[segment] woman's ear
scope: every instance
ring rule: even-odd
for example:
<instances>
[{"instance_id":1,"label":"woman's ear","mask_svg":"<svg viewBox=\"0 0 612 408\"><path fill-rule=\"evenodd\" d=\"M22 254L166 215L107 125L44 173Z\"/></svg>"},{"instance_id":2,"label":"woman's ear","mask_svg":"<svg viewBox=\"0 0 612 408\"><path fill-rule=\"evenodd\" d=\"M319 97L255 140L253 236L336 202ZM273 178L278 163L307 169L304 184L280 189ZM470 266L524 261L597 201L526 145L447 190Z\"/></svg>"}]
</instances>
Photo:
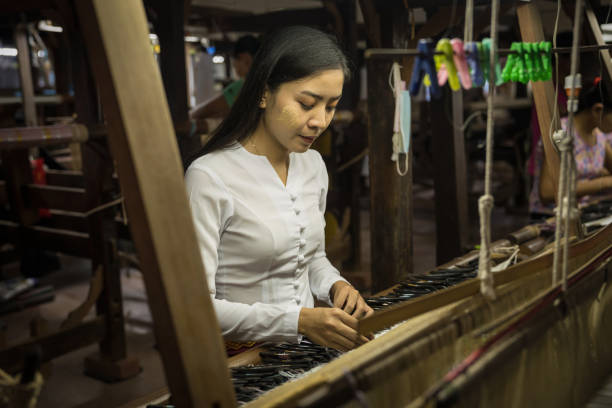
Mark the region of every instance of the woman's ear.
<instances>
[{"instance_id":1,"label":"woman's ear","mask_svg":"<svg viewBox=\"0 0 612 408\"><path fill-rule=\"evenodd\" d=\"M260 108L265 109L270 98L270 93L268 88L266 86L266 90L265 88L264 93L260 100L259 105Z\"/></svg>"}]
</instances>

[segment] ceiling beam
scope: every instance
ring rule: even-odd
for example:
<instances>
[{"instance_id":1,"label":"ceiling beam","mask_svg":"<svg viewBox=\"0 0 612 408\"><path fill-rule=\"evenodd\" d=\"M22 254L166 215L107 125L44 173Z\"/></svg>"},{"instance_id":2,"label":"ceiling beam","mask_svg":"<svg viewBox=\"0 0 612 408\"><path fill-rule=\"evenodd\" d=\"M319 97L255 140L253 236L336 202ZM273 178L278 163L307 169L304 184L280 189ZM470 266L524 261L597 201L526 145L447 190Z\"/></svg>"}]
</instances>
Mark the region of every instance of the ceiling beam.
<instances>
[{"instance_id":1,"label":"ceiling beam","mask_svg":"<svg viewBox=\"0 0 612 408\"><path fill-rule=\"evenodd\" d=\"M260 14L245 13L245 14L224 15L212 13L206 16L202 15L195 17L192 11L189 23L191 25L203 25L208 26L211 32L221 31L254 32L263 32L267 31L272 27L294 25L312 25L321 27L325 27L328 23L332 22L332 18L327 9L323 8L311 9L292 9Z\"/></svg>"}]
</instances>

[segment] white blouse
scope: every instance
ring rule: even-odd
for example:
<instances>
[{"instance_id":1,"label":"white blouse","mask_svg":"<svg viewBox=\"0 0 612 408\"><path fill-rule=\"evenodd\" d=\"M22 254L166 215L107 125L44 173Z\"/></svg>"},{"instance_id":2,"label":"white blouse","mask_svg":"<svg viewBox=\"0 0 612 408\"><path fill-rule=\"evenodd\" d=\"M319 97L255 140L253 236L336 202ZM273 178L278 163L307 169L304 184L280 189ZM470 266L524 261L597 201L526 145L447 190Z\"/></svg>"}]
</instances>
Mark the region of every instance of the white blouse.
<instances>
[{"instance_id":1,"label":"white blouse","mask_svg":"<svg viewBox=\"0 0 612 408\"><path fill-rule=\"evenodd\" d=\"M297 341L300 337L297 331L300 308L314 306L313 294L320 300L330 304L329 292L333 283L343 279L326 257L324 238L324 215L328 185L328 177L325 165L319 153L313 150L302 153L291 153L286 185L283 184L266 156L252 154L237 143L232 147L213 152L195 160L186 171L186 185L210 292L223 335L227 340L242 341Z\"/></svg>"}]
</instances>

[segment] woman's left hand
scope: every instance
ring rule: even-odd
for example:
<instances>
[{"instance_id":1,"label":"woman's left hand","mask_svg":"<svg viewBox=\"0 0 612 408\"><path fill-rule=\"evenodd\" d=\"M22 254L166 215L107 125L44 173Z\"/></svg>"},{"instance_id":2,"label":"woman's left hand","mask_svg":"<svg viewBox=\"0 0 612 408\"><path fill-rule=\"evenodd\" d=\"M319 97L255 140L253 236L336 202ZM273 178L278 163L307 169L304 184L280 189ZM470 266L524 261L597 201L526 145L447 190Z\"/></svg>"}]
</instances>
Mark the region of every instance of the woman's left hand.
<instances>
[{"instance_id":1,"label":"woman's left hand","mask_svg":"<svg viewBox=\"0 0 612 408\"><path fill-rule=\"evenodd\" d=\"M374 313L373 309L369 307L358 291L345 281L337 281L332 286L330 293L334 306L341 309L358 319L370 316Z\"/></svg>"}]
</instances>

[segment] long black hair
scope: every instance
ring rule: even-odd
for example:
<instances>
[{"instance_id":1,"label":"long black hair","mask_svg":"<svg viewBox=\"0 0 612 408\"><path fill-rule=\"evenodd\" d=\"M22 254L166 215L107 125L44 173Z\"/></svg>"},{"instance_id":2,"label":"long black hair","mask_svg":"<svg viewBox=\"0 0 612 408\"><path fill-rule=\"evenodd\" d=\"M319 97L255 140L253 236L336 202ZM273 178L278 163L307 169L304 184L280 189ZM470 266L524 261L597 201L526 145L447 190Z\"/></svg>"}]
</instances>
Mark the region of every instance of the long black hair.
<instances>
[{"instance_id":1,"label":"long black hair","mask_svg":"<svg viewBox=\"0 0 612 408\"><path fill-rule=\"evenodd\" d=\"M590 109L597 103L602 103L605 112L612 110L612 99L604 82L601 77L597 77L592 80L590 79L585 82L589 85L583 87L579 95L578 112Z\"/></svg>"},{"instance_id":2,"label":"long black hair","mask_svg":"<svg viewBox=\"0 0 612 408\"><path fill-rule=\"evenodd\" d=\"M328 69L339 69L343 71L345 80L349 79L350 71L346 57L340 48L335 38L316 29L303 26L293 26L280 29L266 36L263 40L239 94L228 115L220 125L206 144L191 160L206 154L229 146L235 142L244 140L257 128L263 111L259 106L260 101L264 94L266 88L273 94L281 84L304 78Z\"/></svg>"}]
</instances>

